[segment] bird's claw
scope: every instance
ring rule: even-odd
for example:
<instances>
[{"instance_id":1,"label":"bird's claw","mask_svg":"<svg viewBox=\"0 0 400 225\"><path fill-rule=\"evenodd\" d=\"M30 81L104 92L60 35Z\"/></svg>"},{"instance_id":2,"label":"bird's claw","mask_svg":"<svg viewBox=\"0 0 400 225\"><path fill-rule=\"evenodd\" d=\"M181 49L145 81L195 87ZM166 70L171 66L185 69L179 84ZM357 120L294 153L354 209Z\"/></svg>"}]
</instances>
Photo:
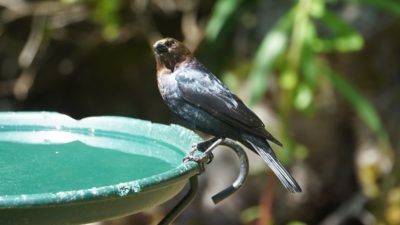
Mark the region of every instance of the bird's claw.
<instances>
[{"instance_id":1,"label":"bird's claw","mask_svg":"<svg viewBox=\"0 0 400 225\"><path fill-rule=\"evenodd\" d=\"M195 151L198 150L198 144L197 143L193 143L191 147L191 152L188 154L190 154Z\"/></svg>"},{"instance_id":2,"label":"bird's claw","mask_svg":"<svg viewBox=\"0 0 400 225\"><path fill-rule=\"evenodd\" d=\"M196 162L200 165L200 169L203 173L204 169L205 171L204 164L208 164L211 163L214 158L214 156L212 152L211 151L205 152L206 149L198 149L205 146L200 144L203 144L201 143L193 143L192 146L192 148L188 155L183 158L183 162L186 163L190 161L192 161ZM198 151L202 152L202 154L194 154Z\"/></svg>"},{"instance_id":3,"label":"bird's claw","mask_svg":"<svg viewBox=\"0 0 400 225\"><path fill-rule=\"evenodd\" d=\"M212 152L213 149L223 141L223 138L218 138L214 137L206 141L198 143L193 143L191 147L192 147L191 151L189 153L186 157L183 158L183 162L185 163L190 161L194 161L198 163L200 166L201 171L204 171L204 164L208 164L212 162L214 158L214 156ZM203 154L196 154L196 152L200 152Z\"/></svg>"},{"instance_id":4,"label":"bird's claw","mask_svg":"<svg viewBox=\"0 0 400 225\"><path fill-rule=\"evenodd\" d=\"M200 163L204 163L208 164L211 163L214 158L214 156L212 152L204 153L200 155L194 155L194 151L191 151L188 155L183 158L183 162L194 161Z\"/></svg>"},{"instance_id":5,"label":"bird's claw","mask_svg":"<svg viewBox=\"0 0 400 225\"><path fill-rule=\"evenodd\" d=\"M206 154L207 159L206 163L209 164L213 161L214 157L214 154L211 152L207 153Z\"/></svg>"},{"instance_id":6,"label":"bird's claw","mask_svg":"<svg viewBox=\"0 0 400 225\"><path fill-rule=\"evenodd\" d=\"M194 151L193 151L188 154L190 155L188 155L183 158L183 162L186 163L190 161L194 161L194 162L198 163L198 164L200 168L201 173L205 171L204 164L209 164L213 160L214 156L211 152L207 153L204 153L200 155L193 155Z\"/></svg>"},{"instance_id":7,"label":"bird's claw","mask_svg":"<svg viewBox=\"0 0 400 225\"><path fill-rule=\"evenodd\" d=\"M198 156L194 156L193 154L190 154L188 155L183 158L183 162L185 163L190 161L194 161L199 163L202 162L202 157Z\"/></svg>"},{"instance_id":8,"label":"bird's claw","mask_svg":"<svg viewBox=\"0 0 400 225\"><path fill-rule=\"evenodd\" d=\"M195 154L198 149L198 145L197 143L193 143L191 147L191 150L188 155L183 158L183 162L193 161L200 162L202 157L200 156L195 156Z\"/></svg>"}]
</instances>

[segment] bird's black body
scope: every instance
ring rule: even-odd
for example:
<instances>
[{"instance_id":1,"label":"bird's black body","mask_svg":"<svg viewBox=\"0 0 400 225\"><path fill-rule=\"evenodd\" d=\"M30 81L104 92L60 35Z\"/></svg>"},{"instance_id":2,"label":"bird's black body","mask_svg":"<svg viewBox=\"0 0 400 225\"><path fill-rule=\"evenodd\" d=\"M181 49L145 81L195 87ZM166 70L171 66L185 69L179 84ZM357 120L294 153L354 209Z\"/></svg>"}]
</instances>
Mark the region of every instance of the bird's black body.
<instances>
[{"instance_id":1,"label":"bird's black body","mask_svg":"<svg viewBox=\"0 0 400 225\"><path fill-rule=\"evenodd\" d=\"M159 89L164 100L172 112L184 121L186 125L193 129L196 129L209 134L220 137L229 137L236 140L239 134L233 127L225 123L221 123L221 121L200 106L202 100L208 101L206 99L201 100L201 96L205 96L206 98L213 97L208 95L215 93L220 93L220 95L225 96L231 94L228 92L224 92L222 84L216 85L214 83L220 81L213 76L208 76L205 69L195 61L182 66L173 72L172 76L168 76L160 77L158 83ZM216 106L216 110L222 106ZM216 102L209 102L210 104L214 104ZM208 89L203 88L205 85ZM221 102L224 104L230 104L228 103ZM214 84L211 87L210 84Z\"/></svg>"},{"instance_id":2,"label":"bird's black body","mask_svg":"<svg viewBox=\"0 0 400 225\"><path fill-rule=\"evenodd\" d=\"M271 141L281 146L281 143L265 130L265 126L262 122L241 100L222 84L222 82L217 78L192 56L185 46L176 40L167 38L156 43L154 47L157 61L158 73L158 86L162 97L172 112L185 121L190 128L199 130L217 137L234 139L240 142L263 158L288 190L292 192L298 192L302 190L297 183L279 162L267 141ZM168 41L174 42L172 46L168 46Z\"/></svg>"}]
</instances>

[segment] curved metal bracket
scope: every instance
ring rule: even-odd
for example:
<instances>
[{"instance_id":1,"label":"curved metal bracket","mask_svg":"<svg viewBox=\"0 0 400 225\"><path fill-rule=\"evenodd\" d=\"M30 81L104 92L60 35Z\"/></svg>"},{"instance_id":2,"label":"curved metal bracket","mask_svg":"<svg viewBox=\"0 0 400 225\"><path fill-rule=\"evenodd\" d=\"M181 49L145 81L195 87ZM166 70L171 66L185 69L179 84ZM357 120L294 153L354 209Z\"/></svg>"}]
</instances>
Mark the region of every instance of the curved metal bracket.
<instances>
[{"instance_id":1,"label":"curved metal bracket","mask_svg":"<svg viewBox=\"0 0 400 225\"><path fill-rule=\"evenodd\" d=\"M158 224L159 225L168 225L172 223L183 211L192 201L194 198L197 192L198 188L198 184L197 175L192 177L189 180L189 190L183 198L179 201L175 207L170 210L167 214Z\"/></svg>"},{"instance_id":2,"label":"curved metal bracket","mask_svg":"<svg viewBox=\"0 0 400 225\"><path fill-rule=\"evenodd\" d=\"M188 156L184 158L184 162L189 161L194 161L198 163L200 167L200 173L204 172L204 165L210 163L213 157L212 152L218 145L222 145L227 146L230 150L234 151L239 159L240 166L239 169L239 175L232 184L223 190L211 197L215 205L233 194L242 187L248 175L249 169L249 164L247 156L243 148L234 141L229 139L219 138L221 139L214 138L206 142L208 147L202 154L194 156L194 150ZM160 221L159 225L167 225L173 222L181 213L191 202L194 198L197 191L198 186L197 175L190 178L190 188L188 192L167 215ZM199 149L193 149L196 151Z\"/></svg>"},{"instance_id":3,"label":"curved metal bracket","mask_svg":"<svg viewBox=\"0 0 400 225\"><path fill-rule=\"evenodd\" d=\"M239 159L239 175L231 185L213 196L212 199L214 203L215 204L216 204L233 194L242 187L242 186L246 180L249 170L249 165L248 158L243 148L234 141L227 139L223 139L219 144L219 145L223 145L229 147L228 149L234 151ZM216 147L215 145L214 148Z\"/></svg>"}]
</instances>

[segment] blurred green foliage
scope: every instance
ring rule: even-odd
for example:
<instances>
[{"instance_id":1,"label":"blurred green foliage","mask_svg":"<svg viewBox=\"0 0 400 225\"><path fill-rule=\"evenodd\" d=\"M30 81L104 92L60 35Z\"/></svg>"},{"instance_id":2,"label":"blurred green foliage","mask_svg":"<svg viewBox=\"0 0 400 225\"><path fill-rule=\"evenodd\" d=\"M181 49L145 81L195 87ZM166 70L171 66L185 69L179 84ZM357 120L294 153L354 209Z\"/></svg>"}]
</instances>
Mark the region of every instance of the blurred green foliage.
<instances>
[{"instance_id":1,"label":"blurred green foliage","mask_svg":"<svg viewBox=\"0 0 400 225\"><path fill-rule=\"evenodd\" d=\"M250 94L249 103L253 105L261 101L269 88L271 76L276 73L280 91L279 100L279 109L281 136L285 145L284 152L278 152L283 160L288 162L295 158L303 158L307 156L307 151L306 147L295 142L290 135L291 127L289 122L291 114L296 111L308 115L312 114L315 110L315 100L323 86L327 84L335 89L351 106L362 120L377 137L382 152L391 158L393 154L387 134L383 126L382 121L376 110L369 100L360 93L355 86L348 82L345 75L335 71L323 57L328 54L337 53L343 54L361 50L364 45L363 35L333 11L329 5L341 2L352 4L364 4L379 10L396 15L400 15L400 2L393 0L359 0L345 1L323 0L298 0L284 13L277 20L271 29L267 30L262 40L259 44L251 60L248 78ZM244 10L239 1L219 0L216 5L206 31L206 39L212 44L223 31L225 26L233 26L230 18ZM378 195L377 188L371 189L367 187L377 186L379 173L375 173L372 177L365 178L366 171L361 171L361 185L365 185L364 191L367 196L374 197ZM242 220L248 222L257 217L257 208L252 207L242 213ZM230 70L225 75L228 84L239 84L233 77L235 73ZM400 212L392 209L388 216L393 220L393 215ZM298 221L289 224L303 224ZM229 9L224 12L223 7Z\"/></svg>"},{"instance_id":2,"label":"blurred green foliage","mask_svg":"<svg viewBox=\"0 0 400 225\"><path fill-rule=\"evenodd\" d=\"M216 2L216 3L213 10L212 15L209 20L206 30L207 37L206 35L207 40L211 43L216 41L217 37L221 36L224 32L223 31L224 29L229 23L235 13L239 9L241 4L243 0L220 0Z\"/></svg>"},{"instance_id":3,"label":"blurred green foliage","mask_svg":"<svg viewBox=\"0 0 400 225\"><path fill-rule=\"evenodd\" d=\"M289 136L289 128L287 123L289 114L294 110L306 113L312 112L314 107L314 100L321 85L321 80L326 79L352 106L361 118L375 134L385 146L389 146L387 136L377 112L367 99L351 84L346 80L344 75L332 70L328 64L319 58L323 54L339 52L345 53L363 49L363 36L344 20L328 8L329 4L337 1L319 0L300 0L294 2L293 6L282 16L278 20L272 28L267 31L252 60L252 68L249 75L251 92L249 101L252 106L262 99L268 88L268 79L271 74L275 73L279 74L279 85L282 91L281 98L282 131L285 137L287 155L289 160L292 153L297 147ZM240 0L231 1L225 0L218 0L206 30L206 39L212 43L223 30L224 26L232 26L229 17L241 10ZM400 3L392 0L377 1L365 0L351 1L358 4L366 4L398 15ZM329 30L329 37L323 37L319 34L321 29Z\"/></svg>"},{"instance_id":4,"label":"blurred green foliage","mask_svg":"<svg viewBox=\"0 0 400 225\"><path fill-rule=\"evenodd\" d=\"M119 16L120 0L98 0L93 2L96 6L95 5L95 10L93 12L93 20L101 25L102 25L103 29L102 31L104 38L108 40L112 40L116 38L118 36L119 28Z\"/></svg>"},{"instance_id":5,"label":"blurred green foliage","mask_svg":"<svg viewBox=\"0 0 400 225\"><path fill-rule=\"evenodd\" d=\"M377 9L383 10L387 12L392 13L396 15L400 15L400 5L398 1L394 0L378 0L380 1L372 0L353 0L345 1L341 0L341 1L346 2L361 4L363 4L371 6Z\"/></svg>"}]
</instances>

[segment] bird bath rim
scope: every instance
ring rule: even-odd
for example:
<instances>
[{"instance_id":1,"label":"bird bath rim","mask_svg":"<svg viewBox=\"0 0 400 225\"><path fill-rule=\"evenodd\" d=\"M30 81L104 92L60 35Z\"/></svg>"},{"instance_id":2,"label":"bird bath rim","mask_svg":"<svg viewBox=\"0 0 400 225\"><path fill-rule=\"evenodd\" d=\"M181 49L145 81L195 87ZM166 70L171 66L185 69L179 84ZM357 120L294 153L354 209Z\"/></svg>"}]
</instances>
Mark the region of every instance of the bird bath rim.
<instances>
[{"instance_id":1,"label":"bird bath rim","mask_svg":"<svg viewBox=\"0 0 400 225\"><path fill-rule=\"evenodd\" d=\"M176 125L166 125L153 123L143 120L114 116L108 116L88 117L80 120L76 120L66 115L52 112L0 112L0 130L5 127L17 129L22 126L38 131L49 130L60 130L70 132L75 132L84 136L93 131L112 130L118 130L119 134L130 135L140 135L152 139L157 139L180 150L183 157L190 149L191 144L202 140L191 131ZM185 163L181 163L176 167L162 173L132 181L119 183L111 185L76 190L62 191L54 193L44 193L0 196L0 209L24 208L68 204L90 201L97 201L103 199L123 197L153 191L159 189L180 181L186 181L191 177L199 174L199 168L196 162L189 161ZM177 138L172 141L168 140L167 136L158 135L163 129L168 129L169 135L177 135L184 138ZM51 140L54 141L72 141L67 139L63 140ZM34 143L41 140L28 140Z\"/></svg>"},{"instance_id":2,"label":"bird bath rim","mask_svg":"<svg viewBox=\"0 0 400 225\"><path fill-rule=\"evenodd\" d=\"M243 149L233 141L220 139L203 152L199 151L197 143L204 141L193 132L177 125L164 125L141 120L123 117L111 116L90 117L79 120L75 120L68 116L62 114L49 112L0 112L0 140L3 159L11 160L3 172L15 168L20 169L21 159L13 157L19 153L14 153L15 149L19 149L23 152L27 150L26 144L31 151L25 160L31 163L38 153L42 163L41 152L35 151L34 144L57 146L49 152L57 155L59 150L66 152L58 144L85 144L95 149L103 148L118 152L145 155L159 159L167 158L174 168L170 168L164 172L159 172L126 182L115 182L110 185L95 185L95 187L54 192L45 192L41 189L35 189L32 184L36 183L37 176L29 175L34 180L28 180L28 185L22 185L24 191L31 186L32 192L28 194L19 194L20 189L8 189L8 185L0 188L0 218L0 223L9 225L18 224L45 225L63 224L79 224L109 219L131 214L161 204L174 196L183 189L185 184L189 184L188 192L166 215L158 225L171 224L175 219L192 201L197 191L197 176L204 172L204 166L212 161L212 152L217 145L224 145L235 152L239 158L240 164L239 175L233 184L213 196L213 202L217 203L235 193L244 183L248 173L248 159ZM132 137L131 144L136 140L135 136L149 140L143 142L144 150L137 151L137 145L119 144L117 140ZM88 158L88 155L80 155L86 150L73 145L66 148L68 153L72 149L77 150L78 158L72 159ZM45 157L46 161L39 165L60 165L59 160L54 158L54 162ZM53 166L53 171L72 171L67 168L85 168L74 165L69 167L57 170ZM132 163L132 157L123 162L135 166L134 173L138 168L138 164ZM96 162L98 151L94 155L89 155L92 162ZM109 140L105 139L107 130L113 132ZM16 174L10 173L8 179L19 178ZM107 167L111 159L106 157ZM144 163L144 168L148 168L149 163ZM34 193L35 191L42 190L44 193ZM128 174L125 169L121 174ZM79 178L83 171L79 170ZM14 142L23 145L13 145ZM28 168L35 168L28 164ZM39 179L45 177L40 174Z\"/></svg>"}]
</instances>

